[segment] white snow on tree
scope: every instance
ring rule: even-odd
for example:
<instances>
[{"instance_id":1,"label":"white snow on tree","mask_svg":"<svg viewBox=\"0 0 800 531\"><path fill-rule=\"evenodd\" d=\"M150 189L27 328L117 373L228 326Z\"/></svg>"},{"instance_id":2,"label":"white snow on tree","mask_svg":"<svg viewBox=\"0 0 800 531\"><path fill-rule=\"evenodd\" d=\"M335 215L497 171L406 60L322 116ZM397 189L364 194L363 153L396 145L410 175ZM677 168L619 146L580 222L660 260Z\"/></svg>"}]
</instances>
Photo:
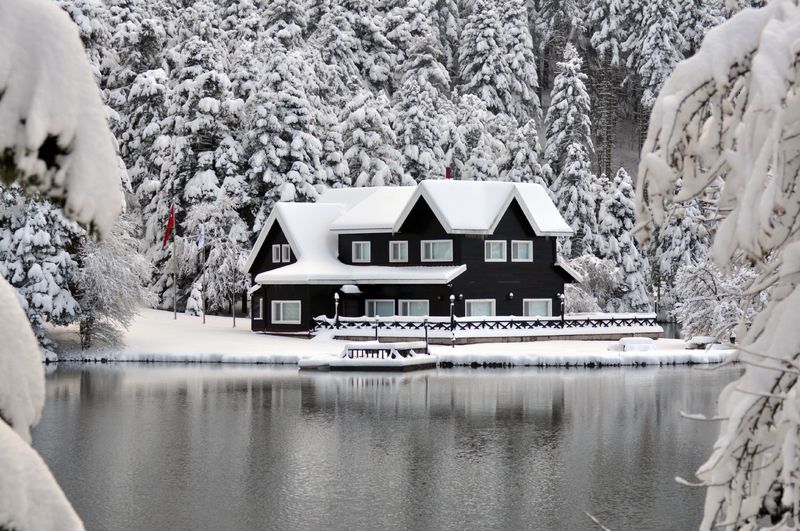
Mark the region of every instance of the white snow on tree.
<instances>
[{"instance_id":1,"label":"white snow on tree","mask_svg":"<svg viewBox=\"0 0 800 531\"><path fill-rule=\"evenodd\" d=\"M600 312L611 306L618 295L621 277L620 270L612 261L587 254L569 260L569 266L581 275L581 282L565 285L565 312L572 313Z\"/></svg>"},{"instance_id":2,"label":"white snow on tree","mask_svg":"<svg viewBox=\"0 0 800 531\"><path fill-rule=\"evenodd\" d=\"M444 137L440 114L435 104L436 94L429 90L425 91L414 77L409 77L395 96L394 116L395 120L394 128L399 148L405 159L405 170L414 179L418 181L431 178L444 178L445 164Z\"/></svg>"},{"instance_id":3,"label":"white snow on tree","mask_svg":"<svg viewBox=\"0 0 800 531\"><path fill-rule=\"evenodd\" d=\"M65 219L59 210L47 201L23 198L16 186L5 188L0 185L0 275L8 281L25 301L28 316L39 342L46 347L52 347L45 337L45 323L68 324L74 320L80 311L72 291L77 265L72 255L77 253L79 243L86 233L76 224Z\"/></svg>"},{"instance_id":4,"label":"white snow on tree","mask_svg":"<svg viewBox=\"0 0 800 531\"><path fill-rule=\"evenodd\" d=\"M402 155L395 147L396 137L391 125L391 110L388 99L382 91L375 96L370 92L362 91L345 107L341 126L344 136L345 156L350 173L344 184L351 186L375 186L394 185L414 183L404 175Z\"/></svg>"},{"instance_id":5,"label":"white snow on tree","mask_svg":"<svg viewBox=\"0 0 800 531\"><path fill-rule=\"evenodd\" d=\"M754 318L764 307L768 299L766 291L753 292L749 289L759 273L743 259L741 255L737 255L732 262L724 271L713 263L712 259L708 256L681 266L677 271L674 292L676 300L673 311L675 319L680 326L681 334L687 339L696 336L712 336L727 341L740 323L744 323L745 327L751 326Z\"/></svg>"},{"instance_id":6,"label":"white snow on tree","mask_svg":"<svg viewBox=\"0 0 800 531\"><path fill-rule=\"evenodd\" d=\"M586 254L592 253L595 245L595 236L597 232L597 196L594 180L585 146L577 143L573 143L566 146L566 156L563 161L562 170L553 183L552 190L559 211L575 233L572 237L563 238L560 242L560 254L567 258L574 258Z\"/></svg>"},{"instance_id":7,"label":"white snow on tree","mask_svg":"<svg viewBox=\"0 0 800 531\"><path fill-rule=\"evenodd\" d=\"M447 155L447 160L453 171L455 178L469 180L498 180L500 173L500 166L505 155L505 147L501 141L493 135L489 124L493 119L493 115L488 111L484 102L472 94L465 94L459 100L449 137L450 143Z\"/></svg>"},{"instance_id":8,"label":"white snow on tree","mask_svg":"<svg viewBox=\"0 0 800 531\"><path fill-rule=\"evenodd\" d=\"M77 259L80 265L75 274L75 293L80 307L79 331L82 349L86 349L96 344L116 345L121 342L122 331L130 326L140 307L149 302L150 292L144 287L152 274L149 261L138 251L139 240L133 237L137 229L129 216L123 216L114 225L108 237L101 241L88 240L81 249Z\"/></svg>"},{"instance_id":9,"label":"white snow on tree","mask_svg":"<svg viewBox=\"0 0 800 531\"><path fill-rule=\"evenodd\" d=\"M531 182L539 184L549 191L549 183L545 181L545 171L539 161L541 154L541 148L538 137L538 132L534 121L530 120L523 127L516 129L512 138L507 144L508 153L508 163L502 171L502 180L517 182Z\"/></svg>"},{"instance_id":10,"label":"white snow on tree","mask_svg":"<svg viewBox=\"0 0 800 531\"><path fill-rule=\"evenodd\" d=\"M574 46L569 43L564 52L564 60L557 64L558 73L554 80L548 109L545 118L546 140L544 150L545 160L556 176L561 172L568 154L567 145L581 145L588 156L592 150L590 111L591 107L590 98L586 90L587 76L581 71L583 62Z\"/></svg>"},{"instance_id":11,"label":"white snow on tree","mask_svg":"<svg viewBox=\"0 0 800 531\"><path fill-rule=\"evenodd\" d=\"M766 516L781 529L796 525L800 500L798 437L800 430L797 395L800 329L797 325L800 291L797 280L800 273L800 200L797 119L800 106L795 87L798 77L796 37L800 16L796 3L790 0L774 0L759 10L744 10L709 32L697 54L679 65L663 87L654 108L640 166L637 193L637 212L644 239L667 219L668 205L699 197L716 176L724 176L726 182L718 200L722 221L714 238L714 261L723 271L740 252L755 264L758 277L746 288L749 294L769 289L769 301L748 328L744 322L736 331L741 347L736 356L746 367L745 375L725 388L719 398L720 433L710 458L696 473L707 489L705 512L700 528L753 529L763 525Z\"/></svg>"},{"instance_id":12,"label":"white snow on tree","mask_svg":"<svg viewBox=\"0 0 800 531\"><path fill-rule=\"evenodd\" d=\"M113 140L105 120L104 107L76 28L65 13L49 2L42 0L5 0L0 7L0 179L7 185L17 181L31 192L39 192L63 204L67 215L101 235L109 230L122 205L122 195ZM0 413L0 527L21 530L46 529L83 529L82 524L44 463L30 445L30 428L38 422L44 402L44 375L35 338L13 289L4 279L0 279Z\"/></svg>"},{"instance_id":13,"label":"white snow on tree","mask_svg":"<svg viewBox=\"0 0 800 531\"><path fill-rule=\"evenodd\" d=\"M631 179L624 168L620 168L609 188L608 193L603 194L598 213L598 229L595 247L595 251L598 256L609 260L618 267L621 275L620 291L607 307L608 311L625 312L643 312L652 310L648 288L649 274L648 263L641 253L633 235L635 220L635 206L634 193Z\"/></svg>"}]
</instances>

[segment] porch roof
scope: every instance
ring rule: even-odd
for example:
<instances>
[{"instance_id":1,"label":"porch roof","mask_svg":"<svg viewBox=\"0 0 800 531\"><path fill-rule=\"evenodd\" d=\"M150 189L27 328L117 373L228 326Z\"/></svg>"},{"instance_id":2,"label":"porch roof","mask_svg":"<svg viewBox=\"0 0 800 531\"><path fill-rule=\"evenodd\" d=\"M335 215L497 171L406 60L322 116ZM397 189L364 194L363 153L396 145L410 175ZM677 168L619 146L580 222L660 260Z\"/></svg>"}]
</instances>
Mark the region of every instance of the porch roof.
<instances>
[{"instance_id":1,"label":"porch roof","mask_svg":"<svg viewBox=\"0 0 800 531\"><path fill-rule=\"evenodd\" d=\"M306 262L301 260L296 263L258 274L254 280L259 284L344 284L357 285L392 284L447 284L460 275L466 270L466 265L452 266L412 266L406 267L384 266L359 266L343 264L337 261L327 261L323 263Z\"/></svg>"}]
</instances>

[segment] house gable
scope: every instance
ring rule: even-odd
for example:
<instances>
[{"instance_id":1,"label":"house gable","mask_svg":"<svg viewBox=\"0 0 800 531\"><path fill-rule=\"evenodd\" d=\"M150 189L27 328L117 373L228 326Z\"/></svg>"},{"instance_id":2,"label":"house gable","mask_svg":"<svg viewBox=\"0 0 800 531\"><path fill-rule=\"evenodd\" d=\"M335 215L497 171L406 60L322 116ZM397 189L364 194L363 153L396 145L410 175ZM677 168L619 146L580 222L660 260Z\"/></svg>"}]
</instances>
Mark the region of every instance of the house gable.
<instances>
[{"instance_id":1,"label":"house gable","mask_svg":"<svg viewBox=\"0 0 800 531\"><path fill-rule=\"evenodd\" d=\"M291 245L286 236L278 220L276 220L271 226L268 231L253 259L248 271L252 279L259 273L267 271L293 263L297 261L295 249L291 248L290 258L289 262L278 262L276 263L272 261L272 245Z\"/></svg>"}]
</instances>

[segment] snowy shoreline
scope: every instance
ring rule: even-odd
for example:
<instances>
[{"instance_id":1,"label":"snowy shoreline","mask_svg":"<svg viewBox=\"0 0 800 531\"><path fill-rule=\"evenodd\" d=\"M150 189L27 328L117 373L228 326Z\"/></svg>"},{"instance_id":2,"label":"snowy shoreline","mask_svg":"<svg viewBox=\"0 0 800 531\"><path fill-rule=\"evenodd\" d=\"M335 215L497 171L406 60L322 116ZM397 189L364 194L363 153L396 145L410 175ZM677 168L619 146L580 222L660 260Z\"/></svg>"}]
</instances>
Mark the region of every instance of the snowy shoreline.
<instances>
[{"instance_id":1,"label":"snowy shoreline","mask_svg":"<svg viewBox=\"0 0 800 531\"><path fill-rule=\"evenodd\" d=\"M49 336L59 344L61 350L58 361L87 362L115 362L297 365L301 359L324 359L338 356L347 342L332 339L324 334L312 339L266 335L250 332L248 319L237 319L237 328L233 328L230 317L208 316L204 326L200 318L179 314L174 321L171 312L143 309L124 337L125 344L115 348L95 348L85 351L80 350L77 333L71 328L51 329ZM686 350L684 340L660 339L654 342L654 350L626 352L609 349L616 341L596 341L562 340L510 343L475 344L451 346L430 345L431 353L437 356L440 367L583 367L662 366L721 363L730 359L736 351L727 349L709 350Z\"/></svg>"}]
</instances>

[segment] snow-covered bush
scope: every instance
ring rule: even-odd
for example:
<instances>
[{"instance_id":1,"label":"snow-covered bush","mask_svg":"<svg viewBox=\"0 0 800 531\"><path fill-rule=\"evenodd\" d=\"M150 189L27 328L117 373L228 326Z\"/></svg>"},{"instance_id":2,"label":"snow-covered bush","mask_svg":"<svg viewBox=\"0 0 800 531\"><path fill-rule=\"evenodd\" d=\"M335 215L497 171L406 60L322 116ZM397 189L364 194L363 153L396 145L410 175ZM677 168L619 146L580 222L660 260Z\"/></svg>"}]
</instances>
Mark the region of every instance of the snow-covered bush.
<instances>
[{"instance_id":1,"label":"snow-covered bush","mask_svg":"<svg viewBox=\"0 0 800 531\"><path fill-rule=\"evenodd\" d=\"M749 327L754 317L763 309L767 296L765 290L751 295L747 290L757 277L757 271L738 257L724 272L709 259L682 265L678 271L673 292L676 299L673 310L674 317L680 325L682 335L686 338L697 336L713 336L726 341L740 322Z\"/></svg>"},{"instance_id":2,"label":"snow-covered bush","mask_svg":"<svg viewBox=\"0 0 800 531\"><path fill-rule=\"evenodd\" d=\"M18 181L29 192L39 192L63 205L65 214L101 236L107 232L121 209L123 198L113 138L105 121L105 110L77 30L66 13L47 0L4 0L0 5L0 142L0 181L8 185ZM83 529L83 525L43 461L30 446L30 428L38 422L44 403L44 375L36 340L13 288L0 277L0 447L0 528L17 530L52 529L70 530Z\"/></svg>"},{"instance_id":3,"label":"snow-covered bush","mask_svg":"<svg viewBox=\"0 0 800 531\"><path fill-rule=\"evenodd\" d=\"M89 239L84 243L78 255L79 266L75 274L75 290L80 308L79 327L82 348L86 349L97 343L118 344L123 330L129 327L140 306L151 302L151 293L143 287L151 275L149 261L138 251L139 241L133 236L136 227L129 216L123 216L116 222L107 238L101 241Z\"/></svg>"},{"instance_id":4,"label":"snow-covered bush","mask_svg":"<svg viewBox=\"0 0 800 531\"><path fill-rule=\"evenodd\" d=\"M569 261L569 266L580 274L583 282L565 285L565 310L569 313L577 313L607 311L612 307L620 285L620 271L612 261L599 258L592 255L583 255Z\"/></svg>"},{"instance_id":5,"label":"snow-covered bush","mask_svg":"<svg viewBox=\"0 0 800 531\"><path fill-rule=\"evenodd\" d=\"M652 236L656 226L663 224L668 204L699 198L718 175L726 180L717 201L722 220L715 236L713 258L724 270L740 252L755 264L757 277L746 289L753 294L769 289L769 300L746 331L744 325L736 331L741 345L736 358L747 366L743 377L727 386L719 398L720 433L710 458L696 473L702 484L708 487L702 528L753 529L762 525L765 516L781 528L795 527L800 513L800 409L798 405L798 358L800 350L800 328L796 323L800 302L800 157L800 137L797 133L800 111L797 33L800 28L800 10L794 0L772 0L764 8L744 10L708 33L697 55L679 65L663 87L654 108L640 166L637 193L637 211L644 239ZM680 194L672 197L680 182Z\"/></svg>"}]
</instances>

